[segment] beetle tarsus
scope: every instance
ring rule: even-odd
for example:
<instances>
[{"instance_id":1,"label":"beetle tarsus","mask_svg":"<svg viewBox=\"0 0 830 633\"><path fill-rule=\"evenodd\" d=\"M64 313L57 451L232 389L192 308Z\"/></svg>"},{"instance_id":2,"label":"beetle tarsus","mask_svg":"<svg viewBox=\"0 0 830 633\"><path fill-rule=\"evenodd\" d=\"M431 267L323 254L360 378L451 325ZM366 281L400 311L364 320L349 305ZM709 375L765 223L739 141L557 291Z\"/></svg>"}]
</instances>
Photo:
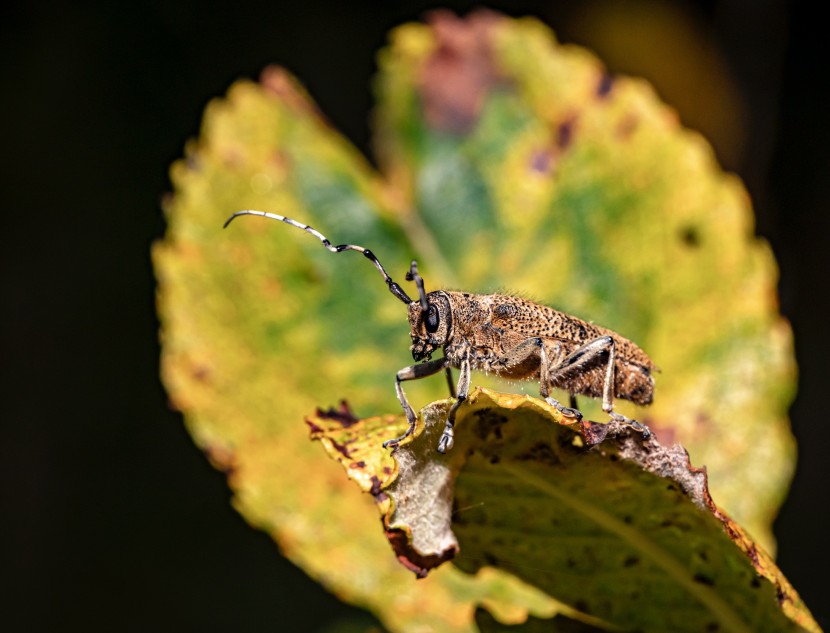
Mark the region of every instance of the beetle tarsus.
<instances>
[{"instance_id":1,"label":"beetle tarsus","mask_svg":"<svg viewBox=\"0 0 830 633\"><path fill-rule=\"evenodd\" d=\"M437 449L438 452L443 454L452 449L454 442L454 432L453 427L448 421L439 442Z\"/></svg>"},{"instance_id":2,"label":"beetle tarsus","mask_svg":"<svg viewBox=\"0 0 830 633\"><path fill-rule=\"evenodd\" d=\"M612 411L608 413L612 420L613 420L626 425L638 431L642 434L643 439L647 439L651 437L652 434L648 426L638 421Z\"/></svg>"},{"instance_id":3,"label":"beetle tarsus","mask_svg":"<svg viewBox=\"0 0 830 633\"><path fill-rule=\"evenodd\" d=\"M578 422L582 420L583 416L581 412L577 409L563 406L559 401L552 397L545 398L546 402L552 406L564 416Z\"/></svg>"}]
</instances>

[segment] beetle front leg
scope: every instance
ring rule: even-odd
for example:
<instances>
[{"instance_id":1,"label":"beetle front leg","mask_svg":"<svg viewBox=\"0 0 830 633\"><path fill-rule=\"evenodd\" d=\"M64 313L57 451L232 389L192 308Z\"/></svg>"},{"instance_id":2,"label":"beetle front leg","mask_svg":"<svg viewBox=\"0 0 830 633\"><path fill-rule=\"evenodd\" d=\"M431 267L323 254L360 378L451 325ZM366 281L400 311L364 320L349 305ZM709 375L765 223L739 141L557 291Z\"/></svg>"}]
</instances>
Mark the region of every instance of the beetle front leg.
<instances>
[{"instance_id":1,"label":"beetle front leg","mask_svg":"<svg viewBox=\"0 0 830 633\"><path fill-rule=\"evenodd\" d=\"M453 378L451 365L447 364L445 370L447 382L450 394L450 397L455 398L456 396L456 390Z\"/></svg>"},{"instance_id":2,"label":"beetle front leg","mask_svg":"<svg viewBox=\"0 0 830 633\"><path fill-rule=\"evenodd\" d=\"M469 352L464 357L460 365L460 375L457 390L457 400L452 406L449 412L444 431L439 441L437 449L442 454L451 449L454 443L454 426L456 413L458 409L468 396L471 377L471 373L469 357Z\"/></svg>"},{"instance_id":3,"label":"beetle front leg","mask_svg":"<svg viewBox=\"0 0 830 633\"><path fill-rule=\"evenodd\" d=\"M401 385L403 381L423 378L434 374L447 367L447 361L445 357L406 367L397 372L396 377L396 392L406 417L409 425L405 433L401 436L397 438L385 441L382 446L385 448L392 446L394 451L398 444L413 433L416 426L417 416L408 401Z\"/></svg>"}]
</instances>

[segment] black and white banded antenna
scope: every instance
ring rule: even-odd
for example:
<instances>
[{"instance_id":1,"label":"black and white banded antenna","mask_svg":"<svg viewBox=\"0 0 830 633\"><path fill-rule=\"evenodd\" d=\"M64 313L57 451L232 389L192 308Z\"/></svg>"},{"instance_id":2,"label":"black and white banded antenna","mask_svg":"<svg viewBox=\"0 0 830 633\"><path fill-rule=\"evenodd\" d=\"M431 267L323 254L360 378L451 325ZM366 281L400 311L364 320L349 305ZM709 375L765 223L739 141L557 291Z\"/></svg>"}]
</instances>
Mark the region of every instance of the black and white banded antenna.
<instances>
[{"instance_id":1,"label":"black and white banded antenna","mask_svg":"<svg viewBox=\"0 0 830 633\"><path fill-rule=\"evenodd\" d=\"M283 222L311 234L321 241L324 247L331 252L338 253L349 250L360 252L371 261L383 277L391 293L407 305L413 302L399 284L393 281L372 251L361 246L350 244L333 245L327 238L311 226L302 224L290 218L276 214L257 210L242 210L232 214L224 224L223 229L227 227L237 216L250 215L260 216ZM423 281L418 289L423 295Z\"/></svg>"},{"instance_id":2,"label":"black and white banded antenna","mask_svg":"<svg viewBox=\"0 0 830 633\"><path fill-rule=\"evenodd\" d=\"M416 261L412 260L410 268L405 277L407 281L414 281L418 290L421 308L423 313L426 314L428 310L428 304L423 279L419 274Z\"/></svg>"}]
</instances>

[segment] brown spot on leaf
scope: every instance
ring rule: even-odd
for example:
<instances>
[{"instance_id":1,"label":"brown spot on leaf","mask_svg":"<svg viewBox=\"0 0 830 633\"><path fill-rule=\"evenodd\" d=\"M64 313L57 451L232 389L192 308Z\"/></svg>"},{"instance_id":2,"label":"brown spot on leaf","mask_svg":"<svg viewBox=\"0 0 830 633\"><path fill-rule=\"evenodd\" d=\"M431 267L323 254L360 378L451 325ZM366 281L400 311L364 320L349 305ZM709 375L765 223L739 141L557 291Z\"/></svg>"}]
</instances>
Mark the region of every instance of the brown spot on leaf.
<instances>
[{"instance_id":1,"label":"brown spot on leaf","mask_svg":"<svg viewBox=\"0 0 830 633\"><path fill-rule=\"evenodd\" d=\"M572 116L559 124L556 133L556 145L560 152L565 150L572 144L577 120L575 116Z\"/></svg>"},{"instance_id":2,"label":"brown spot on leaf","mask_svg":"<svg viewBox=\"0 0 830 633\"><path fill-rule=\"evenodd\" d=\"M232 475L237 466L235 453L227 447L216 444L209 444L203 448L204 453L214 468L223 472L228 475Z\"/></svg>"},{"instance_id":3,"label":"brown spot on leaf","mask_svg":"<svg viewBox=\"0 0 830 633\"><path fill-rule=\"evenodd\" d=\"M630 114L625 117L618 123L616 133L619 140L627 141L636 130L639 124L638 118L634 114Z\"/></svg>"},{"instance_id":4,"label":"brown spot on leaf","mask_svg":"<svg viewBox=\"0 0 830 633\"><path fill-rule=\"evenodd\" d=\"M320 111L301 89L298 84L286 69L277 65L270 65L263 70L260 76L260 83L265 90L273 95L280 101L286 104L296 112L312 114L321 121L325 122L325 118Z\"/></svg>"},{"instance_id":5,"label":"brown spot on leaf","mask_svg":"<svg viewBox=\"0 0 830 633\"><path fill-rule=\"evenodd\" d=\"M525 460L533 462L538 462L556 465L561 464L561 459L552 448L549 444L543 443L539 443L532 446L524 453L516 456L516 460Z\"/></svg>"},{"instance_id":6,"label":"brown spot on leaf","mask_svg":"<svg viewBox=\"0 0 830 633\"><path fill-rule=\"evenodd\" d=\"M439 555L422 555L412 547L409 536L404 530L396 529L387 529L385 533L400 563L415 574L419 578L425 578L430 570L451 559L458 553L458 546L449 547Z\"/></svg>"},{"instance_id":7,"label":"brown spot on leaf","mask_svg":"<svg viewBox=\"0 0 830 633\"><path fill-rule=\"evenodd\" d=\"M691 225L689 225L682 228L679 233L680 241L686 246L690 248L696 248L700 246L701 242L700 233L698 227Z\"/></svg>"},{"instance_id":8,"label":"brown spot on leaf","mask_svg":"<svg viewBox=\"0 0 830 633\"><path fill-rule=\"evenodd\" d=\"M199 382L204 383L208 383L212 372L208 366L204 365L197 365L192 368L191 374L193 378Z\"/></svg>"},{"instance_id":9,"label":"brown spot on leaf","mask_svg":"<svg viewBox=\"0 0 830 633\"><path fill-rule=\"evenodd\" d=\"M587 420L581 420L581 433L585 442L589 446L593 446L602 443L606 438L608 431L608 425Z\"/></svg>"},{"instance_id":10,"label":"brown spot on leaf","mask_svg":"<svg viewBox=\"0 0 830 633\"><path fill-rule=\"evenodd\" d=\"M541 149L534 152L531 157L530 166L531 171L544 175L551 172L553 164L553 153L547 149Z\"/></svg>"},{"instance_id":11,"label":"brown spot on leaf","mask_svg":"<svg viewBox=\"0 0 830 633\"><path fill-rule=\"evenodd\" d=\"M477 422L473 431L480 439L485 440L492 436L498 440L502 439L503 435L501 427L508 422L507 418L503 415L495 413L492 409L482 409L474 413Z\"/></svg>"},{"instance_id":12,"label":"brown spot on leaf","mask_svg":"<svg viewBox=\"0 0 830 633\"><path fill-rule=\"evenodd\" d=\"M372 486L369 493L376 497L381 494L381 490L382 484L381 480L375 475L371 476Z\"/></svg>"},{"instance_id":13,"label":"brown spot on leaf","mask_svg":"<svg viewBox=\"0 0 830 633\"><path fill-rule=\"evenodd\" d=\"M338 422L342 428L348 428L358 421L345 400L341 400L337 409L330 407L326 412L320 408L317 409L317 417L324 419L330 419Z\"/></svg>"},{"instance_id":14,"label":"brown spot on leaf","mask_svg":"<svg viewBox=\"0 0 830 633\"><path fill-rule=\"evenodd\" d=\"M601 99L607 98L611 93L614 83L613 77L607 73L603 73L597 85L596 94Z\"/></svg>"},{"instance_id":15,"label":"brown spot on leaf","mask_svg":"<svg viewBox=\"0 0 830 633\"><path fill-rule=\"evenodd\" d=\"M487 94L493 86L504 82L493 62L490 42L493 27L502 21L503 17L493 12L484 10L474 11L465 20L446 10L438 10L428 15L427 20L433 30L437 45L433 53L421 69L418 81L425 118L430 126L442 131L460 134L468 132L474 125L479 115Z\"/></svg>"},{"instance_id":16,"label":"brown spot on leaf","mask_svg":"<svg viewBox=\"0 0 830 633\"><path fill-rule=\"evenodd\" d=\"M696 573L693 577L693 581L709 586L714 586L715 582L713 578L704 574L700 573Z\"/></svg>"},{"instance_id":17,"label":"brown spot on leaf","mask_svg":"<svg viewBox=\"0 0 830 633\"><path fill-rule=\"evenodd\" d=\"M328 438L333 448L343 455L347 459L351 457L351 453L344 443L342 444L337 442L331 438Z\"/></svg>"},{"instance_id":18,"label":"brown spot on leaf","mask_svg":"<svg viewBox=\"0 0 830 633\"><path fill-rule=\"evenodd\" d=\"M185 162L188 170L194 172L198 172L202 167L202 161L199 156L194 153L186 155Z\"/></svg>"},{"instance_id":19,"label":"brown spot on leaf","mask_svg":"<svg viewBox=\"0 0 830 633\"><path fill-rule=\"evenodd\" d=\"M746 551L747 556L749 557L756 569L760 567L761 563L758 554L757 547L753 544L748 547Z\"/></svg>"}]
</instances>

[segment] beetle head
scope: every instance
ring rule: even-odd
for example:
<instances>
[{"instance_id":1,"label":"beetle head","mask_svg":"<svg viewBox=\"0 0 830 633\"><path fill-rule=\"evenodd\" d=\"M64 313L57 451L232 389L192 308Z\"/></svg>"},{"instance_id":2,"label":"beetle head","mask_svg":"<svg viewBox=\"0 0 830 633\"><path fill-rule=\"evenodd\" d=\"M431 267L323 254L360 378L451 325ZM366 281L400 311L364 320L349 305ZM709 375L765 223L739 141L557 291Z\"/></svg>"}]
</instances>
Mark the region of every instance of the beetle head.
<instances>
[{"instance_id":1,"label":"beetle head","mask_svg":"<svg viewBox=\"0 0 830 633\"><path fill-rule=\"evenodd\" d=\"M423 280L418 273L416 261L412 261L410 270L406 275L407 280L415 281L419 294L419 300L410 302L408 315L411 328L411 334L412 344L411 349L414 360L430 359L432 353L450 340L452 328L452 316L449 298L444 291L434 291L427 294L424 289Z\"/></svg>"}]
</instances>

